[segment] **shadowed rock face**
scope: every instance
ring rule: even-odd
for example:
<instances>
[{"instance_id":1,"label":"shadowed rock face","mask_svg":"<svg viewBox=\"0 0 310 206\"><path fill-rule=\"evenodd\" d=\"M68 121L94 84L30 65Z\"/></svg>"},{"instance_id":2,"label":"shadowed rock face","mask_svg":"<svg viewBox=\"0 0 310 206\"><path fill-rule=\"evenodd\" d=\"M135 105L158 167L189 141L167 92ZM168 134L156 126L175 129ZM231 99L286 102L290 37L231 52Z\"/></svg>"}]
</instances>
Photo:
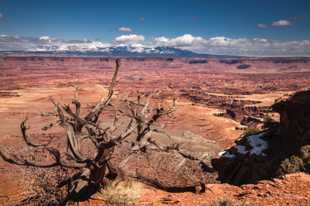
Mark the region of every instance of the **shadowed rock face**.
<instances>
[{"instance_id":1,"label":"shadowed rock face","mask_svg":"<svg viewBox=\"0 0 310 206\"><path fill-rule=\"evenodd\" d=\"M301 171L305 172L310 173L310 90L307 91L299 92L288 98L289 99L279 100L276 104L272 105L274 110L280 113L280 128L281 142L283 147L290 155L282 161L279 169L278 170L278 174L281 175L288 173L298 172Z\"/></svg>"},{"instance_id":2,"label":"shadowed rock face","mask_svg":"<svg viewBox=\"0 0 310 206\"><path fill-rule=\"evenodd\" d=\"M269 139L273 139L277 137L271 135L271 132L263 132L265 133L260 133L242 137L239 141L236 142L236 145L220 153L220 157L212 160L212 164L214 168L218 171L218 177L221 182L225 182L236 185L248 184L249 183L254 183L262 179L266 179L270 178L275 166L279 164L275 155L276 152L272 150L273 145Z\"/></svg>"},{"instance_id":3,"label":"shadowed rock face","mask_svg":"<svg viewBox=\"0 0 310 206\"><path fill-rule=\"evenodd\" d=\"M295 94L287 99L282 99L273 105L273 110L280 113L280 134L282 138L283 144L288 151L296 152L301 146L310 144L310 90L307 91L299 92Z\"/></svg>"},{"instance_id":4,"label":"shadowed rock face","mask_svg":"<svg viewBox=\"0 0 310 206\"><path fill-rule=\"evenodd\" d=\"M222 182L226 182L237 185L249 183L254 183L262 179L268 179L277 176L300 171L310 173L310 90L296 93L289 97L278 100L272 107L274 111L280 113L280 124L261 133L253 136L245 136L236 142L236 145L222 153L220 157L212 160L212 164L219 174L219 178ZM255 144L248 139L259 136L261 140L256 140ZM260 153L253 152L256 146L260 152Z\"/></svg>"}]
</instances>

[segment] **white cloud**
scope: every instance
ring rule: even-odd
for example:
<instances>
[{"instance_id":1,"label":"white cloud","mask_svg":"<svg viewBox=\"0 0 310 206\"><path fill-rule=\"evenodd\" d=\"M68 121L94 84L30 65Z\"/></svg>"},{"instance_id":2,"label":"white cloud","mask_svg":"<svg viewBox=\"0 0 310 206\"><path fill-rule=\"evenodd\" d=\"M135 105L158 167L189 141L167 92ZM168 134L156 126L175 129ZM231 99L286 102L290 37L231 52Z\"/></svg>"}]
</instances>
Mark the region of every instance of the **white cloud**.
<instances>
[{"instance_id":1,"label":"white cloud","mask_svg":"<svg viewBox=\"0 0 310 206\"><path fill-rule=\"evenodd\" d=\"M138 44L132 44L130 49L132 52L136 52L140 53L144 51L145 51L145 45L137 43Z\"/></svg>"},{"instance_id":2,"label":"white cloud","mask_svg":"<svg viewBox=\"0 0 310 206\"><path fill-rule=\"evenodd\" d=\"M52 39L48 36L42 36L38 38L41 40L47 40L45 41Z\"/></svg>"},{"instance_id":3,"label":"white cloud","mask_svg":"<svg viewBox=\"0 0 310 206\"><path fill-rule=\"evenodd\" d=\"M197 36L198 37L193 36L190 34L184 34L184 35L173 38L169 38L162 36L156 38L155 37L153 42L155 46L163 46L176 47L184 49L194 50L199 51L205 45L206 41L204 38Z\"/></svg>"},{"instance_id":4,"label":"white cloud","mask_svg":"<svg viewBox=\"0 0 310 206\"><path fill-rule=\"evenodd\" d=\"M132 32L132 29L128 27L119 27L118 30L120 32Z\"/></svg>"},{"instance_id":5,"label":"white cloud","mask_svg":"<svg viewBox=\"0 0 310 206\"><path fill-rule=\"evenodd\" d=\"M198 43L204 43L204 39L203 38L198 36L199 37L195 37L190 34L183 34L185 35L181 36L171 39L172 44L177 46L178 45L184 45L184 46L188 45L192 45Z\"/></svg>"},{"instance_id":6,"label":"white cloud","mask_svg":"<svg viewBox=\"0 0 310 206\"><path fill-rule=\"evenodd\" d=\"M40 39L39 40L43 42L46 42L51 43L53 39L51 37L47 36L42 36L38 38Z\"/></svg>"},{"instance_id":7,"label":"white cloud","mask_svg":"<svg viewBox=\"0 0 310 206\"><path fill-rule=\"evenodd\" d=\"M158 45L167 44L169 41L169 39L163 36L158 37L154 38L155 45L156 44L160 44Z\"/></svg>"},{"instance_id":8,"label":"white cloud","mask_svg":"<svg viewBox=\"0 0 310 206\"><path fill-rule=\"evenodd\" d=\"M263 24L259 23L261 24L257 24L257 27L261 29L265 29L269 27L268 26L267 24Z\"/></svg>"},{"instance_id":9,"label":"white cloud","mask_svg":"<svg viewBox=\"0 0 310 206\"><path fill-rule=\"evenodd\" d=\"M217 36L219 37L213 37L208 39L210 40L207 40L207 44L208 44L212 46L228 46L232 43L234 42L230 41L232 40L223 36Z\"/></svg>"},{"instance_id":10,"label":"white cloud","mask_svg":"<svg viewBox=\"0 0 310 206\"><path fill-rule=\"evenodd\" d=\"M144 36L140 35L132 34L128 35L122 35L118 37L115 38L116 42L121 43L127 44L130 43L136 43L144 41Z\"/></svg>"},{"instance_id":11,"label":"white cloud","mask_svg":"<svg viewBox=\"0 0 310 206\"><path fill-rule=\"evenodd\" d=\"M293 25L292 24L292 22L288 20L279 20L274 22L273 21L272 26L277 27L285 27Z\"/></svg>"},{"instance_id":12,"label":"white cloud","mask_svg":"<svg viewBox=\"0 0 310 206\"><path fill-rule=\"evenodd\" d=\"M108 47L112 45L108 43L104 43L99 41L86 41L84 42L74 42L70 43L66 42L62 42L55 45L57 45L57 50L60 51L97 51L101 49L107 48Z\"/></svg>"}]
</instances>

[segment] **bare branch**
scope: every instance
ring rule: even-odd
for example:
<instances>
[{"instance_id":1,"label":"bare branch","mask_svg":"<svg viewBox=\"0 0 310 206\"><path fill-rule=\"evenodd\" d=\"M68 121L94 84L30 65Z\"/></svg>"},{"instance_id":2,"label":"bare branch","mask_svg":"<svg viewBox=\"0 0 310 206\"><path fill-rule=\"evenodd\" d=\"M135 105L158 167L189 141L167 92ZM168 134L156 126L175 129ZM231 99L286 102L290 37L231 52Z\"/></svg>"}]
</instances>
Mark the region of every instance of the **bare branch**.
<instances>
[{"instance_id":1,"label":"bare branch","mask_svg":"<svg viewBox=\"0 0 310 206\"><path fill-rule=\"evenodd\" d=\"M13 154L7 154L4 150L0 149L0 155L3 160L9 163L22 166L28 166L44 168L48 168L60 166L68 168L82 168L86 166L86 164L82 164L72 163L74 164L67 163L63 160L61 160L60 155L60 154L56 149L48 148L47 151L52 155L55 162L49 163L50 164L45 164L39 163L35 161L31 161L24 159L22 159Z\"/></svg>"},{"instance_id":2,"label":"bare branch","mask_svg":"<svg viewBox=\"0 0 310 206\"><path fill-rule=\"evenodd\" d=\"M110 102L114 92L114 88L116 84L116 81L120 65L120 59L116 59L116 65L114 73L112 79L107 97L103 97L91 111L86 115L85 119L88 121L95 123L97 122L98 118L102 111Z\"/></svg>"},{"instance_id":3,"label":"bare branch","mask_svg":"<svg viewBox=\"0 0 310 206\"><path fill-rule=\"evenodd\" d=\"M64 126L65 121L65 117L63 112L61 108L58 103L57 103L52 99L54 98L49 98L49 99L52 103L54 106L58 116L59 120L59 122L60 126Z\"/></svg>"},{"instance_id":4,"label":"bare branch","mask_svg":"<svg viewBox=\"0 0 310 206\"><path fill-rule=\"evenodd\" d=\"M49 145L51 143L52 139L50 139L47 143L43 144L38 144L32 143L32 142L29 137L27 133L27 131L29 128L29 126L28 128L26 124L27 122L27 118L26 118L21 122L20 127L22 134L23 139L26 144L31 147L45 147Z\"/></svg>"},{"instance_id":5,"label":"bare branch","mask_svg":"<svg viewBox=\"0 0 310 206\"><path fill-rule=\"evenodd\" d=\"M68 148L71 153L74 157L76 161L80 163L82 162L86 162L88 159L84 157L83 156L80 152L79 150L80 148L79 141L75 134L75 132L72 125L68 124L67 127L67 132Z\"/></svg>"}]
</instances>

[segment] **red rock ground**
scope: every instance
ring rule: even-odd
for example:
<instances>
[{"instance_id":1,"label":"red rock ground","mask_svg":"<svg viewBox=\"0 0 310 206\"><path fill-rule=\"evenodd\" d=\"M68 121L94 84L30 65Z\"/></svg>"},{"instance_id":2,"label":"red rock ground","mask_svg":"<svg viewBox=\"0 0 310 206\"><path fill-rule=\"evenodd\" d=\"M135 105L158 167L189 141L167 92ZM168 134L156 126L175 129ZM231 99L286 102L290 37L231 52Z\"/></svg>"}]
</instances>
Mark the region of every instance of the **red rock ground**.
<instances>
[{"instance_id":1,"label":"red rock ground","mask_svg":"<svg viewBox=\"0 0 310 206\"><path fill-rule=\"evenodd\" d=\"M142 197L137 200L133 205L152 205L156 206L173 205L181 206L206 205L211 204L220 200L227 200L234 205L246 205L269 206L269 205L276 206L291 205L306 206L310 205L310 192L309 188L310 184L310 176L302 173L298 173L287 175L280 179L269 180L262 181L257 184L251 184L240 187L224 184L209 184L207 192L200 194L196 194L188 192L186 193L169 193L164 191L158 190L144 186ZM104 205L103 201L95 200L91 200L90 203L95 206ZM86 205L89 203L84 203L82 204Z\"/></svg>"}]
</instances>

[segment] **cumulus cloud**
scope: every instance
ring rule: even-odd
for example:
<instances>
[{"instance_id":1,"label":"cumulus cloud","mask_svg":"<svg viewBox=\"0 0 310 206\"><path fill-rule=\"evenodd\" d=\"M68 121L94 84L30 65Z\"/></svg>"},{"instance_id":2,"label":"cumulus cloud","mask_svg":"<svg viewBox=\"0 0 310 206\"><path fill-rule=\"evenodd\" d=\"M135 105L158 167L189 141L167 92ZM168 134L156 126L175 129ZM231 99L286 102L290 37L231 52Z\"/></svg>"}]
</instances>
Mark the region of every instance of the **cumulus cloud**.
<instances>
[{"instance_id":1,"label":"cumulus cloud","mask_svg":"<svg viewBox=\"0 0 310 206\"><path fill-rule=\"evenodd\" d=\"M158 37L154 38L154 42L157 44L162 45L167 44L170 40L167 38L163 36Z\"/></svg>"},{"instance_id":2,"label":"cumulus cloud","mask_svg":"<svg viewBox=\"0 0 310 206\"><path fill-rule=\"evenodd\" d=\"M201 37L195 37L190 34L184 34L184 35L171 39L171 43L174 45L186 46L191 45L197 44L204 43L205 40Z\"/></svg>"},{"instance_id":3,"label":"cumulus cloud","mask_svg":"<svg viewBox=\"0 0 310 206\"><path fill-rule=\"evenodd\" d=\"M268 25L266 24L259 23L261 24L257 24L257 27L261 29L265 29L268 28Z\"/></svg>"},{"instance_id":4,"label":"cumulus cloud","mask_svg":"<svg viewBox=\"0 0 310 206\"><path fill-rule=\"evenodd\" d=\"M163 46L176 47L185 49L194 50L198 51L203 48L206 42L207 41L203 38L198 36L197 37L193 36L190 34L184 34L184 35L173 38L169 38L162 36L154 38L154 40L153 42L155 46Z\"/></svg>"},{"instance_id":5,"label":"cumulus cloud","mask_svg":"<svg viewBox=\"0 0 310 206\"><path fill-rule=\"evenodd\" d=\"M120 32L132 32L132 29L128 27L119 27L118 30Z\"/></svg>"},{"instance_id":6,"label":"cumulus cloud","mask_svg":"<svg viewBox=\"0 0 310 206\"><path fill-rule=\"evenodd\" d=\"M44 41L49 40L52 39L48 36L42 36L38 38L40 39L38 40L46 40Z\"/></svg>"},{"instance_id":7,"label":"cumulus cloud","mask_svg":"<svg viewBox=\"0 0 310 206\"><path fill-rule=\"evenodd\" d=\"M48 36L42 36L38 38L40 39L39 40L43 42L46 42L51 43L53 40L54 39Z\"/></svg>"},{"instance_id":8,"label":"cumulus cloud","mask_svg":"<svg viewBox=\"0 0 310 206\"><path fill-rule=\"evenodd\" d=\"M179 48L192 50L197 51L203 50L207 40L199 36L197 36L197 37L190 34L183 34L185 35L174 37L176 38L168 38L164 36L162 36L154 38L153 43L156 46L162 46L175 47Z\"/></svg>"},{"instance_id":9,"label":"cumulus cloud","mask_svg":"<svg viewBox=\"0 0 310 206\"><path fill-rule=\"evenodd\" d=\"M134 43L143 42L145 38L144 37L143 35L130 34L128 35L122 35L115 38L115 41L119 43L126 44Z\"/></svg>"},{"instance_id":10,"label":"cumulus cloud","mask_svg":"<svg viewBox=\"0 0 310 206\"><path fill-rule=\"evenodd\" d=\"M292 22L288 20L277 20L279 21L274 21L272 24L272 26L277 27L287 27L292 25Z\"/></svg>"},{"instance_id":11,"label":"cumulus cloud","mask_svg":"<svg viewBox=\"0 0 310 206\"><path fill-rule=\"evenodd\" d=\"M276 27L288 27L293 25L293 23L291 21L282 19L282 20L275 21L269 24L267 24L261 23L257 24L257 28L264 29L271 27L269 26Z\"/></svg>"}]
</instances>

